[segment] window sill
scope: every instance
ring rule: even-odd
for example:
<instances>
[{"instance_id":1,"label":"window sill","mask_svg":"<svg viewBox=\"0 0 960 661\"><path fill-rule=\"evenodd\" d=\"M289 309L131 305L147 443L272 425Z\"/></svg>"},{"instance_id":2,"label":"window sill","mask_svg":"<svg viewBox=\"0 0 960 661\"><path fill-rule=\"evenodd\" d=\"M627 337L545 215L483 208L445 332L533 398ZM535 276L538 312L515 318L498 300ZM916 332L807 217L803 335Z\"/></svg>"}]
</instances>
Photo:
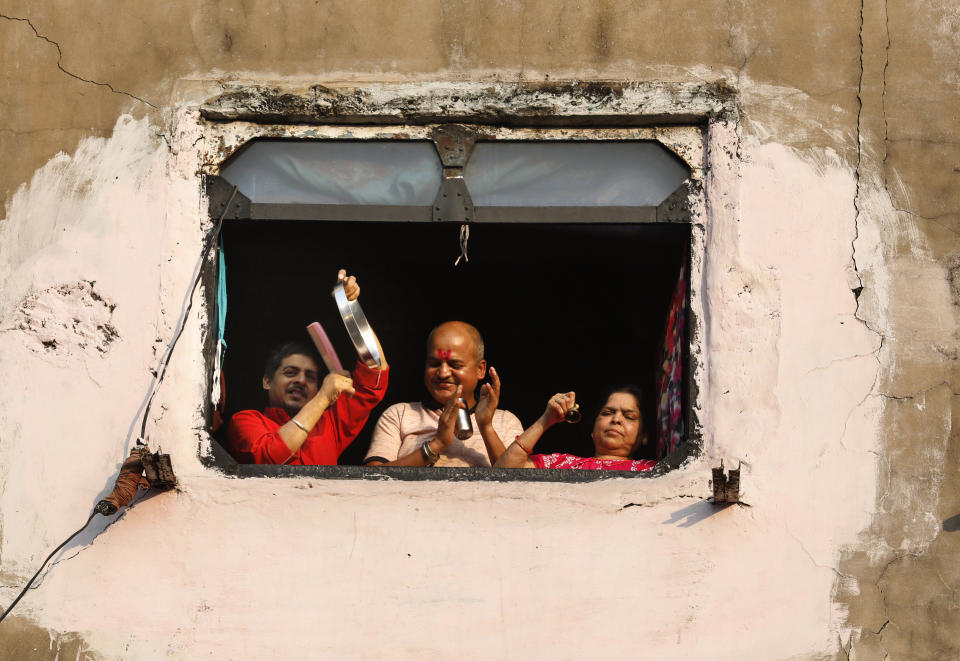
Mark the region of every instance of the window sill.
<instances>
[{"instance_id":1,"label":"window sill","mask_svg":"<svg viewBox=\"0 0 960 661\"><path fill-rule=\"evenodd\" d=\"M350 480L444 481L449 482L477 481L484 482L529 482L582 483L621 478L648 478L658 474L657 470L645 472L555 469L528 469L449 467L408 467L322 466L234 464L219 467L225 474L241 478L257 478L308 477L321 479Z\"/></svg>"}]
</instances>

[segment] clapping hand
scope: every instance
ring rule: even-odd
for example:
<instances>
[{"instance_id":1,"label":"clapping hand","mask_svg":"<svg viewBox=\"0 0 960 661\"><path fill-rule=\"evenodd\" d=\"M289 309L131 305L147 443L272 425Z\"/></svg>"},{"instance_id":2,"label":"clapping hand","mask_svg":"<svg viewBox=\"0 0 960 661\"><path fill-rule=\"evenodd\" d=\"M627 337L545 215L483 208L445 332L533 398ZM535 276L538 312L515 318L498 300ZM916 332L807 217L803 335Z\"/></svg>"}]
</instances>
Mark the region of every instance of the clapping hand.
<instances>
[{"instance_id":1,"label":"clapping hand","mask_svg":"<svg viewBox=\"0 0 960 661\"><path fill-rule=\"evenodd\" d=\"M455 425L459 409L463 407L459 401L462 395L462 386L458 385L454 394L444 407L440 414L436 439L442 443L444 448L448 446L453 440Z\"/></svg>"},{"instance_id":2,"label":"clapping hand","mask_svg":"<svg viewBox=\"0 0 960 661\"><path fill-rule=\"evenodd\" d=\"M478 427L484 427L488 425L492 425L493 416L498 406L501 388L501 383L495 368L490 367L489 372L491 379L491 383L484 384L479 393L475 410L475 414Z\"/></svg>"}]
</instances>

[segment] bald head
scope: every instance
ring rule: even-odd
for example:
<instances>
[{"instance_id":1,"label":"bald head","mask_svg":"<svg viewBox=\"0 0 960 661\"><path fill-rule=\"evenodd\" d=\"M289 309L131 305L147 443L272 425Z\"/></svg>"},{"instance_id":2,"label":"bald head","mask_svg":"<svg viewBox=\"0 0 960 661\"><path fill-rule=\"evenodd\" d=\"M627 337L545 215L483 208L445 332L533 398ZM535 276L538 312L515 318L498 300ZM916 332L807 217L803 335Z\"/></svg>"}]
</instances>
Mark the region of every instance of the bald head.
<instances>
[{"instance_id":1,"label":"bald head","mask_svg":"<svg viewBox=\"0 0 960 661\"><path fill-rule=\"evenodd\" d=\"M451 321L441 324L432 330L428 337L424 373L424 383L433 400L440 405L448 402L455 394L458 386L462 387L462 396L470 407L475 406L475 393L479 381L486 375L486 363L483 358L484 350L482 337L475 327L464 322Z\"/></svg>"},{"instance_id":2,"label":"bald head","mask_svg":"<svg viewBox=\"0 0 960 661\"><path fill-rule=\"evenodd\" d=\"M484 359L484 343L481 335L476 327L468 323L460 321L447 321L436 326L429 334L427 340L427 351L429 355L433 353L434 342L435 336L440 335L447 337L455 335L460 335L468 339L474 347L474 351L475 359L478 363Z\"/></svg>"}]
</instances>

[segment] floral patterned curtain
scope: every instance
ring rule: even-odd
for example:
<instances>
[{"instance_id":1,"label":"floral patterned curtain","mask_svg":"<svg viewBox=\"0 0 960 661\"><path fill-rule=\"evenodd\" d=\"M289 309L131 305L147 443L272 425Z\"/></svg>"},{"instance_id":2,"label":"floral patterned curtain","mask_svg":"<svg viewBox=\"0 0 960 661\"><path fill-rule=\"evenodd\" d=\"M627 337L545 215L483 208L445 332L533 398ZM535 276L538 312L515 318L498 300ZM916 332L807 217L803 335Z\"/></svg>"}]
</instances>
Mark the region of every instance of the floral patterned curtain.
<instances>
[{"instance_id":1,"label":"floral patterned curtain","mask_svg":"<svg viewBox=\"0 0 960 661\"><path fill-rule=\"evenodd\" d=\"M687 267L685 263L681 268L668 313L663 342L661 348L656 384L658 397L657 402L657 459L661 459L671 453L683 439L684 428L683 409L683 367L686 314Z\"/></svg>"}]
</instances>

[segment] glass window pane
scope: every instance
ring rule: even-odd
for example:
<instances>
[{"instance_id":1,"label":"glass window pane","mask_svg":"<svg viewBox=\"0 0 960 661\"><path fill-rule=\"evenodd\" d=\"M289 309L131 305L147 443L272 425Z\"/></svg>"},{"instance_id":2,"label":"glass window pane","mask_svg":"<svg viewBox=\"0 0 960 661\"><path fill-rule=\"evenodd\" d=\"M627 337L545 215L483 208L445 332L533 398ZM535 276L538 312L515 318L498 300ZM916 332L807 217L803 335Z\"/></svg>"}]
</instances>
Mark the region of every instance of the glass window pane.
<instances>
[{"instance_id":1,"label":"glass window pane","mask_svg":"<svg viewBox=\"0 0 960 661\"><path fill-rule=\"evenodd\" d=\"M507 142L478 142L465 171L466 185L476 206L657 206L688 178L689 170L681 161L659 143L647 141L625 142Z\"/></svg>"},{"instance_id":2,"label":"glass window pane","mask_svg":"<svg viewBox=\"0 0 960 661\"><path fill-rule=\"evenodd\" d=\"M351 204L401 205L432 205L439 189L442 169L439 157L432 143L427 141L256 141L222 168L221 175L256 203Z\"/></svg>"}]
</instances>

